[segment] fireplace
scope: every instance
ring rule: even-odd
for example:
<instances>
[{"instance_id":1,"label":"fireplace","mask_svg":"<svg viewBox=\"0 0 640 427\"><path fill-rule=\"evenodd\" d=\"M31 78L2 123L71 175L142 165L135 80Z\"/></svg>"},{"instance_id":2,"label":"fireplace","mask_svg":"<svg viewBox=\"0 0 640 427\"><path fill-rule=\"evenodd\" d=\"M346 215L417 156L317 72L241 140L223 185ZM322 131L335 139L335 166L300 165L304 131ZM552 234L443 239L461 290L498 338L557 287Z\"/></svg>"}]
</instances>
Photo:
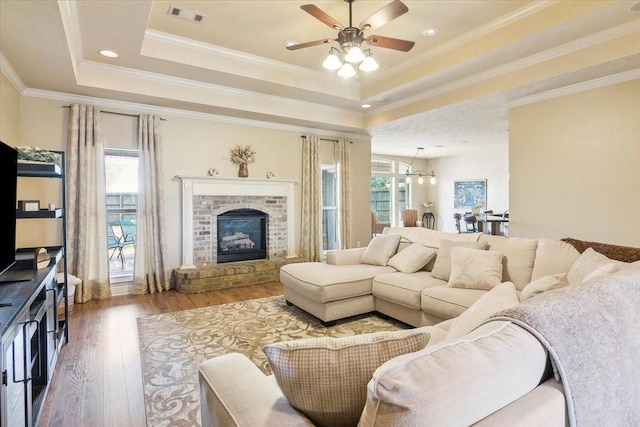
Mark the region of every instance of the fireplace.
<instances>
[{"instance_id":1,"label":"fireplace","mask_svg":"<svg viewBox=\"0 0 640 427\"><path fill-rule=\"evenodd\" d=\"M267 259L267 222L268 216L266 213L253 209L242 208L244 209L236 209L217 215L217 263L263 259Z\"/></svg>"}]
</instances>

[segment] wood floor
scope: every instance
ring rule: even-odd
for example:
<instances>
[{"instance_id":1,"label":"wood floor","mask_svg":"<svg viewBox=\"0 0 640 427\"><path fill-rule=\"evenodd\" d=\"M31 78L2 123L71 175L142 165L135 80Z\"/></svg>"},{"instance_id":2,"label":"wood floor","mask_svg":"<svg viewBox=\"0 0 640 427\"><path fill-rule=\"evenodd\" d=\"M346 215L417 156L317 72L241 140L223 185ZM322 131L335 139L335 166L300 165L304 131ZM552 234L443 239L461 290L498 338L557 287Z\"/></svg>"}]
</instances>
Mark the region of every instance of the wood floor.
<instances>
[{"instance_id":1,"label":"wood floor","mask_svg":"<svg viewBox=\"0 0 640 427\"><path fill-rule=\"evenodd\" d=\"M237 301L278 295L282 295L282 284L274 283L195 294L184 294L173 291L153 294L115 297L107 300L91 301L85 304L74 304L70 317L70 342L62 347L50 388L37 426L84 427L128 427L140 427L146 425L140 358L138 344L136 318L150 315L203 307Z\"/></svg>"}]
</instances>

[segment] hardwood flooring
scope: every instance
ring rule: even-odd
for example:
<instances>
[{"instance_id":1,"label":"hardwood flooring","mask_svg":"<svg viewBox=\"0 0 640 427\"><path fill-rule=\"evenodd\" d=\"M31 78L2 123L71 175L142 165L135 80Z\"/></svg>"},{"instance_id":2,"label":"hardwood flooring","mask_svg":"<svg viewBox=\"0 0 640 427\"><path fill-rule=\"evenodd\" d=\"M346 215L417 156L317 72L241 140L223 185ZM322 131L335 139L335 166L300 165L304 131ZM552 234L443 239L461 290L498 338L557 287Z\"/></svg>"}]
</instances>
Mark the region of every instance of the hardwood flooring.
<instances>
[{"instance_id":1,"label":"hardwood flooring","mask_svg":"<svg viewBox=\"0 0 640 427\"><path fill-rule=\"evenodd\" d=\"M140 357L138 346L136 319L150 315L190 309L250 299L281 295L283 291L280 282L194 294L184 294L173 291L146 295L122 296L80 304L74 304L69 320L70 332L69 344L64 345L59 356L50 388L37 426L77 427L140 427L146 425Z\"/></svg>"}]
</instances>

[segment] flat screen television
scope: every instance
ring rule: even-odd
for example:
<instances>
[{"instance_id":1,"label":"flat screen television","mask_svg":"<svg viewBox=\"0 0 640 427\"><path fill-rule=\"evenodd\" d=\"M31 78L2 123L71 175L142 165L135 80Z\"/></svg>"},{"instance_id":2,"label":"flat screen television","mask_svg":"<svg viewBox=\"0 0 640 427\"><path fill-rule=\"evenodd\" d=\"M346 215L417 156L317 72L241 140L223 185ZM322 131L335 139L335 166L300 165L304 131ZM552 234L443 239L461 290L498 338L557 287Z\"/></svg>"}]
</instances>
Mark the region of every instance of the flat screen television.
<instances>
[{"instance_id":1,"label":"flat screen television","mask_svg":"<svg viewBox=\"0 0 640 427\"><path fill-rule=\"evenodd\" d=\"M17 150L10 146L0 141L0 181L3 195L0 196L0 276L15 263L16 227L17 182Z\"/></svg>"}]
</instances>

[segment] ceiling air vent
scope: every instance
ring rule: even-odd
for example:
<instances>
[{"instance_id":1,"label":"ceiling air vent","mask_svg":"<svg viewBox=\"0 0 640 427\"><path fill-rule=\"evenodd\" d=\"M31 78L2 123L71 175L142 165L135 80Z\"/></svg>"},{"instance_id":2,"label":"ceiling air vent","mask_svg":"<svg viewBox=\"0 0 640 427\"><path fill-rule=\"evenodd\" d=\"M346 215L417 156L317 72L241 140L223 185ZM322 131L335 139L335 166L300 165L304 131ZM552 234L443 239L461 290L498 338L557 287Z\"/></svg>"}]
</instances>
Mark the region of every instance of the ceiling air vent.
<instances>
[{"instance_id":1,"label":"ceiling air vent","mask_svg":"<svg viewBox=\"0 0 640 427\"><path fill-rule=\"evenodd\" d=\"M175 16L191 21L197 22L201 22L204 16L204 15L188 10L179 8L172 5L169 7L168 14L174 16Z\"/></svg>"}]
</instances>

